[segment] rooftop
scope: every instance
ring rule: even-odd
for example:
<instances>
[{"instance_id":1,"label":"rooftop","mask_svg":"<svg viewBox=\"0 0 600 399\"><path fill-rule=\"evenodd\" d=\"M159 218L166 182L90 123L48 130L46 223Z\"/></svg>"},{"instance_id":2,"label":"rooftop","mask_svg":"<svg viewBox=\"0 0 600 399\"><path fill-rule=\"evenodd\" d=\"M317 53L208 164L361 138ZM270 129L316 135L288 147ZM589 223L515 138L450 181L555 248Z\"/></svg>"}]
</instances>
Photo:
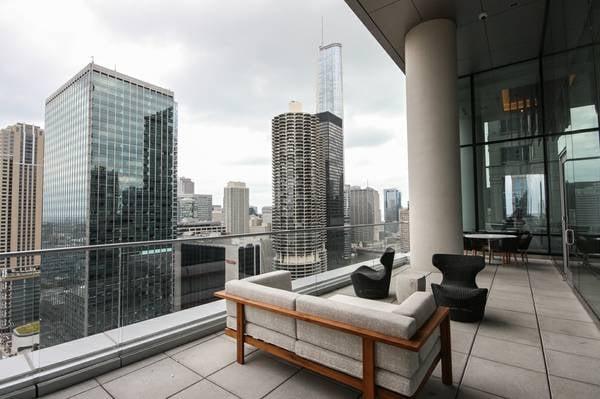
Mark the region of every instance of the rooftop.
<instances>
[{"instance_id":1,"label":"rooftop","mask_svg":"<svg viewBox=\"0 0 600 399\"><path fill-rule=\"evenodd\" d=\"M580 399L600 397L600 331L563 278L549 261L532 259L527 267L521 264L487 266L477 277L478 286L490 288L485 317L481 323L468 324L451 321L454 386L448 387L441 384L439 365L418 398L575 398ZM328 379L291 365L248 347L245 366L235 363L235 345L233 340L220 332L160 353L49 395L44 398L189 398L240 398L247 399L270 398L359 398L361 393ZM341 294L354 295L352 286L347 286L325 295ZM428 278L428 284L441 281L441 273L431 273ZM395 276L405 270L396 269Z\"/></svg>"}]
</instances>

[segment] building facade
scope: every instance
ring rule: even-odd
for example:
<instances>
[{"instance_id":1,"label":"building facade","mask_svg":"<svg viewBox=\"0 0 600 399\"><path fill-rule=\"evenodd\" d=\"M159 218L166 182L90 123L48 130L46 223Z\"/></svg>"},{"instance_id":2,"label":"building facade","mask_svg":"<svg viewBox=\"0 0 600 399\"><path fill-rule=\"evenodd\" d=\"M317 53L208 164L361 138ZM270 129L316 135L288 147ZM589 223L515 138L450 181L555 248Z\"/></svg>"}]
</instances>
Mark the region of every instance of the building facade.
<instances>
[{"instance_id":1,"label":"building facade","mask_svg":"<svg viewBox=\"0 0 600 399\"><path fill-rule=\"evenodd\" d=\"M409 218L410 212L409 208L401 208L398 213L399 223L400 221L399 230L400 246L400 250L402 253L406 253L410 251L410 239Z\"/></svg>"},{"instance_id":2,"label":"building facade","mask_svg":"<svg viewBox=\"0 0 600 399\"><path fill-rule=\"evenodd\" d=\"M342 45L339 43L332 43L327 45L321 46L319 48L318 81L317 88L317 113L330 112L339 118L343 120L343 85L342 62Z\"/></svg>"},{"instance_id":3,"label":"building facade","mask_svg":"<svg viewBox=\"0 0 600 399\"><path fill-rule=\"evenodd\" d=\"M193 181L189 178L183 176L179 178L178 187L177 191L178 195L191 194L195 194L195 185Z\"/></svg>"},{"instance_id":4,"label":"building facade","mask_svg":"<svg viewBox=\"0 0 600 399\"><path fill-rule=\"evenodd\" d=\"M350 186L350 217L351 225L370 224L376 224L381 223L380 199L378 192L374 189L368 186L363 189L358 186ZM357 228L353 230L353 242L357 244L362 244L371 243L379 240L380 225L374 227L367 227Z\"/></svg>"},{"instance_id":5,"label":"building facade","mask_svg":"<svg viewBox=\"0 0 600 399\"><path fill-rule=\"evenodd\" d=\"M183 223L185 219L192 221L212 221L212 195L208 194L180 194L177 198L177 202L178 223Z\"/></svg>"},{"instance_id":6,"label":"building facade","mask_svg":"<svg viewBox=\"0 0 600 399\"><path fill-rule=\"evenodd\" d=\"M0 130L0 252L32 250L41 248L42 197L44 153L44 133L41 128L28 124L19 123ZM19 326L39 320L39 303L40 287L39 282L40 256L23 256L0 260L0 353L13 353L12 346L13 330Z\"/></svg>"},{"instance_id":7,"label":"building facade","mask_svg":"<svg viewBox=\"0 0 600 399\"><path fill-rule=\"evenodd\" d=\"M243 234L249 232L249 190L244 182L228 182L224 190L223 215L223 219L226 231L229 234Z\"/></svg>"},{"instance_id":8,"label":"building facade","mask_svg":"<svg viewBox=\"0 0 600 399\"><path fill-rule=\"evenodd\" d=\"M174 239L176 234L177 158L177 106L172 92L92 63L79 72L46 100L45 124L46 128L42 238L43 248L168 239ZM157 245L149 247L83 251L64 256L46 255L42 259L40 315L41 321L41 346L46 347L165 314L172 310L173 265L171 245Z\"/></svg>"},{"instance_id":9,"label":"building facade","mask_svg":"<svg viewBox=\"0 0 600 399\"><path fill-rule=\"evenodd\" d=\"M384 208L384 222L388 223L397 222L399 221L399 211L401 207L401 193L396 189L384 189L383 192L384 200L383 198ZM399 232L398 225L385 225L385 232L395 233Z\"/></svg>"},{"instance_id":10,"label":"building facade","mask_svg":"<svg viewBox=\"0 0 600 399\"><path fill-rule=\"evenodd\" d=\"M290 105L290 112L276 116L272 121L272 165L273 187L272 231L309 229L309 228L326 228L326 199L325 166L322 141L318 132L319 119L311 114L301 112L301 105L293 101ZM272 266L276 270L289 270L294 278L310 276L327 270L326 234L324 230L306 232L273 234L273 248L275 255Z\"/></svg>"},{"instance_id":11,"label":"building facade","mask_svg":"<svg viewBox=\"0 0 600 399\"><path fill-rule=\"evenodd\" d=\"M318 128L324 155L325 169L326 205L326 213L327 227L344 226L344 152L343 147L344 143L342 119L327 110L316 115L319 120L319 124ZM337 265L341 266L345 257L344 244L344 229L327 230L327 244L328 266L330 269Z\"/></svg>"}]
</instances>

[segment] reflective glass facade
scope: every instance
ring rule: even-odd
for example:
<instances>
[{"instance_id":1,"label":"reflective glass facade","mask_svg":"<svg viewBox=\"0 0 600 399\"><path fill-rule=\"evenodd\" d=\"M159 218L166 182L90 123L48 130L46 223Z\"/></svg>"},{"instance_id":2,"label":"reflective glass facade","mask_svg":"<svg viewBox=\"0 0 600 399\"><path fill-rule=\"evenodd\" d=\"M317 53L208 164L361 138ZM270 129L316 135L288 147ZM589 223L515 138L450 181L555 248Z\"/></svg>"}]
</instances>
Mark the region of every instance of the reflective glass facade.
<instances>
[{"instance_id":1,"label":"reflective glass facade","mask_svg":"<svg viewBox=\"0 0 600 399\"><path fill-rule=\"evenodd\" d=\"M343 119L343 90L342 67L342 46L338 43L333 43L325 46L320 46L319 51L318 79L317 94L317 113L329 111L338 117Z\"/></svg>"},{"instance_id":2,"label":"reflective glass facade","mask_svg":"<svg viewBox=\"0 0 600 399\"><path fill-rule=\"evenodd\" d=\"M543 54L540 58L461 77L458 82L458 106L460 130L463 210L463 226L465 231L530 231L534 236L529 251L550 255L596 314L600 315L600 217L600 141L598 114L600 79L600 2L594 1L582 7L569 7L565 1L550 2L548 27L546 31Z\"/></svg>"},{"instance_id":3,"label":"reflective glass facade","mask_svg":"<svg viewBox=\"0 0 600 399\"><path fill-rule=\"evenodd\" d=\"M95 65L90 64L48 99L46 105L46 122L47 130L42 243L44 248L167 239L175 238L176 208L177 110L172 93ZM170 311L172 302L172 248L154 247L117 250L97 250L66 257L48 256L42 260L41 346L48 346L164 314ZM61 287L68 289L53 290L55 284Z\"/></svg>"}]
</instances>

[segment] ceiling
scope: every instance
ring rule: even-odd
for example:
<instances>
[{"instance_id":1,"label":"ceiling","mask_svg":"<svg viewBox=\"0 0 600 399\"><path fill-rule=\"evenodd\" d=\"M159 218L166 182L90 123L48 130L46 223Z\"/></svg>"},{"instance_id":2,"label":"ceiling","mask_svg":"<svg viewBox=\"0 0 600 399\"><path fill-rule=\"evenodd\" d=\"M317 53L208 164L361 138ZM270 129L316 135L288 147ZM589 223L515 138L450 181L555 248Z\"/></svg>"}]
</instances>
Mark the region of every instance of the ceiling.
<instances>
[{"instance_id":1,"label":"ceiling","mask_svg":"<svg viewBox=\"0 0 600 399\"><path fill-rule=\"evenodd\" d=\"M458 72L460 76L536 57L543 52L554 51L581 45L582 30L591 6L590 0L345 0L350 7L399 67L404 71L404 36L413 27L424 21L437 18L448 18L457 22L457 46ZM548 32L545 44L543 38L545 21L549 21ZM479 14L486 12L488 18L480 21Z\"/></svg>"}]
</instances>

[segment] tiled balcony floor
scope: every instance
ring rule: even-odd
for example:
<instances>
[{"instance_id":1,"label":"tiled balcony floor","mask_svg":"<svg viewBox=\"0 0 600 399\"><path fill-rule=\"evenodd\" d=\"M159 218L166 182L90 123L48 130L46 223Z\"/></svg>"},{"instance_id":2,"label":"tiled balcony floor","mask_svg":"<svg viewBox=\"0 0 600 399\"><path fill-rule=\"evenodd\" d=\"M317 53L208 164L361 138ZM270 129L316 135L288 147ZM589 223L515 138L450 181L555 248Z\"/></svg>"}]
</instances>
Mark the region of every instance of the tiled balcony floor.
<instances>
[{"instance_id":1,"label":"tiled balcony floor","mask_svg":"<svg viewBox=\"0 0 600 399\"><path fill-rule=\"evenodd\" d=\"M521 265L489 266L478 276L478 285L491 288L484 321L479 324L452 323L452 348L455 386L445 387L439 378L439 366L421 394L419 398L448 398L471 399L477 398L600 399L600 332L557 271L547 263L531 261L528 268ZM233 398L254 399L297 398L302 399L325 398L358 398L360 393L330 380L287 364L261 352L248 349L246 366L236 364L234 341L221 334L215 334L50 395L44 398L120 398ZM428 282L441 280L441 275L433 273ZM352 295L351 286L337 292Z\"/></svg>"}]
</instances>

